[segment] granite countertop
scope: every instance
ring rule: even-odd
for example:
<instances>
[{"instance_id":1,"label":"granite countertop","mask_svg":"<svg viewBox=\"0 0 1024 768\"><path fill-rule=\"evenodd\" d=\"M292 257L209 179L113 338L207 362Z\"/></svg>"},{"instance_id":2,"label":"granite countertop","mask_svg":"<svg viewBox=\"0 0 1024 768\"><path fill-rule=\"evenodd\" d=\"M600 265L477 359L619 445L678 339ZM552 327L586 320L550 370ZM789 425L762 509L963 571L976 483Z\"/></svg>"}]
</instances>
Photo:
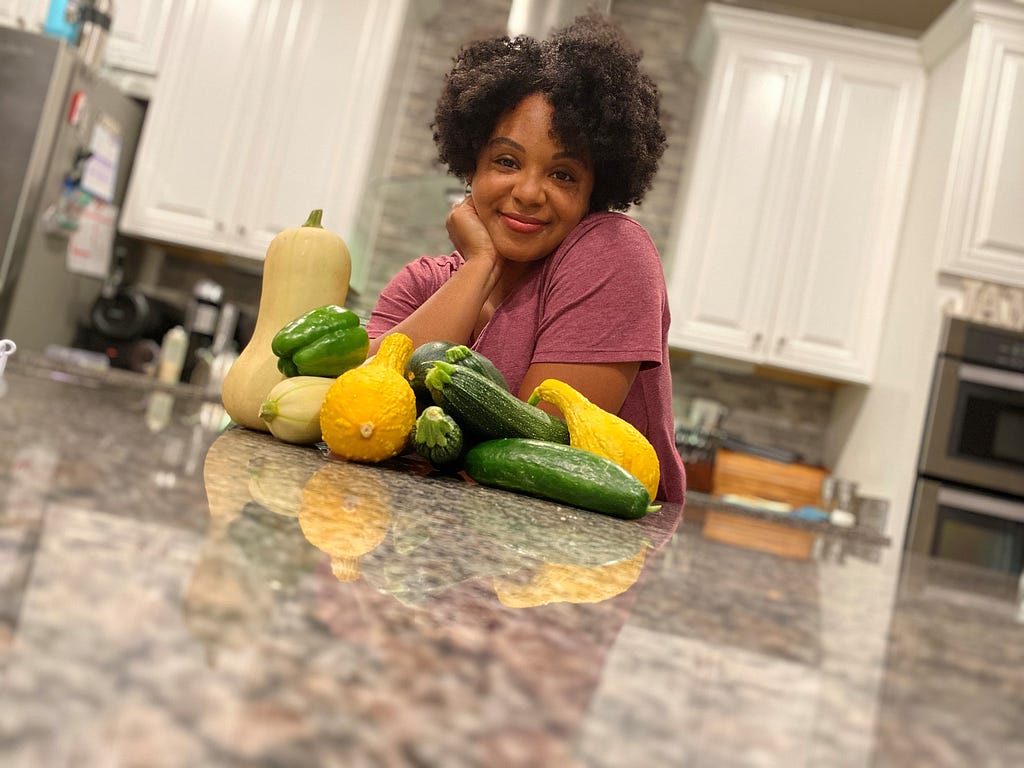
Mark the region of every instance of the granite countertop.
<instances>
[{"instance_id":1,"label":"granite countertop","mask_svg":"<svg viewBox=\"0 0 1024 768\"><path fill-rule=\"evenodd\" d=\"M14 357L2 380L0 400L0 764L16 766L697 766L1010 766L1024 763L1024 622L1016 580L902 555L890 546L817 532L832 543L810 559L786 558L706 539L692 510L669 504L639 521L623 521L473 485L405 456L375 467L334 461L315 448L284 445L268 435L226 427L222 410L201 391L152 387L147 381L21 364Z\"/></svg>"}]
</instances>

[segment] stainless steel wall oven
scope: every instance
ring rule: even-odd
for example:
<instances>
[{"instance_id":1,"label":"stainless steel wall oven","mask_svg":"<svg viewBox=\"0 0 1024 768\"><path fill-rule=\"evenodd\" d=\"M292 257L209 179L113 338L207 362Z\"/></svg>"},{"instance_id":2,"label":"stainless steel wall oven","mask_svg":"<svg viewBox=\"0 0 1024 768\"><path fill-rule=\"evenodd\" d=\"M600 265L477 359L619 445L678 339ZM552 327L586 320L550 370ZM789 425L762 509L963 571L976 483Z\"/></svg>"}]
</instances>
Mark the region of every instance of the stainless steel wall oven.
<instances>
[{"instance_id":1,"label":"stainless steel wall oven","mask_svg":"<svg viewBox=\"0 0 1024 768\"><path fill-rule=\"evenodd\" d=\"M974 323L958 318L947 318L937 359L906 542L907 549L1001 571L1020 573L1024 566L1024 333Z\"/></svg>"}]
</instances>

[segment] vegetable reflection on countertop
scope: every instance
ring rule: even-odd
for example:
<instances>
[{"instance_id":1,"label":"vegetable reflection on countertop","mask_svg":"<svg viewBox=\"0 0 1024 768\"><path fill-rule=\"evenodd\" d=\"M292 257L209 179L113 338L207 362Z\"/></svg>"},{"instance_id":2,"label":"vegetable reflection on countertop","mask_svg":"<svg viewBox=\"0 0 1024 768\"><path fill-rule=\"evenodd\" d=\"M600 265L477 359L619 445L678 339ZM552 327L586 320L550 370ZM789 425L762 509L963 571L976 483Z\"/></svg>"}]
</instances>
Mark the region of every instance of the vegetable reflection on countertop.
<instances>
[{"instance_id":1,"label":"vegetable reflection on countertop","mask_svg":"<svg viewBox=\"0 0 1024 768\"><path fill-rule=\"evenodd\" d=\"M624 592L638 579L649 548L662 546L681 519L681 507L653 517L657 522L646 526L566 506L561 506L470 484L457 476L438 473L417 457L406 455L378 467L328 459L318 450L276 444L248 430L232 429L219 436L208 451L204 477L212 519L227 518L210 529L236 526L240 518L250 516L253 503L276 515L295 518L303 538L329 558L331 572L342 583L361 579L404 604L416 607L456 585L474 579L486 584L504 606L521 607L557 602L599 602ZM425 504L408 504L419 495L432 500ZM452 504L442 505L435 500L450 498Z\"/></svg>"}]
</instances>

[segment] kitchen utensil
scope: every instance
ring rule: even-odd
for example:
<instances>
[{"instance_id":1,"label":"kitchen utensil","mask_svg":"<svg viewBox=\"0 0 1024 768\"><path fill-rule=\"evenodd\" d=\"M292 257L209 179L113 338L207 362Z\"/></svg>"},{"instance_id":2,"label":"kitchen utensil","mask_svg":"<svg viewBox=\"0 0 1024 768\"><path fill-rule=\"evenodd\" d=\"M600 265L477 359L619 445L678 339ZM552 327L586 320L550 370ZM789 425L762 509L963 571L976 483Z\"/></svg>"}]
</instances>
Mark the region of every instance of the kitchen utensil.
<instances>
[{"instance_id":1,"label":"kitchen utensil","mask_svg":"<svg viewBox=\"0 0 1024 768\"><path fill-rule=\"evenodd\" d=\"M707 432L719 430L730 409L718 401L697 397L691 400L685 426Z\"/></svg>"},{"instance_id":2,"label":"kitchen utensil","mask_svg":"<svg viewBox=\"0 0 1024 768\"><path fill-rule=\"evenodd\" d=\"M889 508L889 501L883 498L862 496L858 496L854 502L854 512L858 525L881 533L885 531Z\"/></svg>"},{"instance_id":3,"label":"kitchen utensil","mask_svg":"<svg viewBox=\"0 0 1024 768\"><path fill-rule=\"evenodd\" d=\"M751 443L732 435L724 435L722 442L722 447L727 449L784 463L798 462L801 458L800 454L795 451L779 447L762 445Z\"/></svg>"},{"instance_id":4,"label":"kitchen utensil","mask_svg":"<svg viewBox=\"0 0 1024 768\"><path fill-rule=\"evenodd\" d=\"M7 358L15 352L17 348L14 342L8 339L2 339L0 342L0 376L2 376L7 362Z\"/></svg>"},{"instance_id":5,"label":"kitchen utensil","mask_svg":"<svg viewBox=\"0 0 1024 768\"><path fill-rule=\"evenodd\" d=\"M821 506L829 515L830 521L837 525L848 527L856 523L856 519L853 508L858 484L853 481L833 475L828 475L821 480Z\"/></svg>"},{"instance_id":6,"label":"kitchen utensil","mask_svg":"<svg viewBox=\"0 0 1024 768\"><path fill-rule=\"evenodd\" d=\"M677 450L684 464L687 480L687 489L708 493L712 491L713 485L712 479L716 454L720 443L720 434L716 431L706 431L698 427L679 426L675 432L675 442Z\"/></svg>"},{"instance_id":7,"label":"kitchen utensil","mask_svg":"<svg viewBox=\"0 0 1024 768\"><path fill-rule=\"evenodd\" d=\"M6 383L3 379L4 370L6 366L7 358L16 351L16 346L14 342L8 339L0 339L0 397L6 392L7 387Z\"/></svg>"}]
</instances>

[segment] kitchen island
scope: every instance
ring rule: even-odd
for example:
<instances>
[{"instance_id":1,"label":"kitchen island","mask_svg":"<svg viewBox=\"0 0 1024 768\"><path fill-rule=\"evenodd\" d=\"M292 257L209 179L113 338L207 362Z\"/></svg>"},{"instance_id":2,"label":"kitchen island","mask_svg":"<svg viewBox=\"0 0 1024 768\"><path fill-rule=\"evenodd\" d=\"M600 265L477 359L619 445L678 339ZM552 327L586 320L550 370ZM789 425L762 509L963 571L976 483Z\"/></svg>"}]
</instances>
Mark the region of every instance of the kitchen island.
<instances>
[{"instance_id":1,"label":"kitchen island","mask_svg":"<svg viewBox=\"0 0 1024 768\"><path fill-rule=\"evenodd\" d=\"M1016 580L901 556L883 543L824 547L811 559L788 558L709 540L684 508L669 504L639 521L624 521L474 485L405 456L373 467L334 461L315 447L288 446L265 434L225 426L217 401L195 388L158 387L139 377L61 369L14 357L0 385L0 643L3 677L0 711L0 765L22 767L83 766L944 766L1024 764L1024 629Z\"/></svg>"}]
</instances>

